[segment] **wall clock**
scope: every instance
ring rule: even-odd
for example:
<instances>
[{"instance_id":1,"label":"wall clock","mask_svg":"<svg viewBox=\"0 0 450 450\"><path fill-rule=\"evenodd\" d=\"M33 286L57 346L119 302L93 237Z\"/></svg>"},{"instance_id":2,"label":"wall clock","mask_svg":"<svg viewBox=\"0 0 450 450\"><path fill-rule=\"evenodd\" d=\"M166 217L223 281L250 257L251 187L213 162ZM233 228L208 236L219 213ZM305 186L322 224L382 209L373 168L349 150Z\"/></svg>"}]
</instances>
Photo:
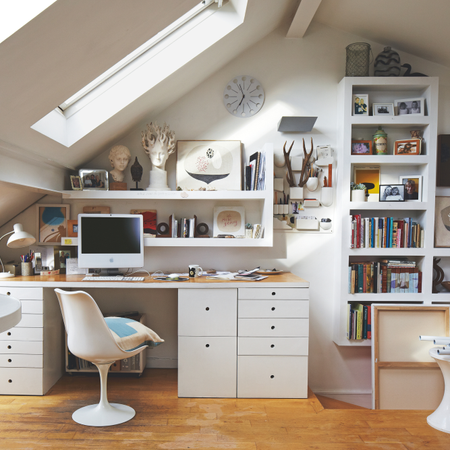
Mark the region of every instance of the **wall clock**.
<instances>
[{"instance_id":1,"label":"wall clock","mask_svg":"<svg viewBox=\"0 0 450 450\"><path fill-rule=\"evenodd\" d=\"M224 90L223 98L226 109L234 116L242 118L252 117L261 110L264 102L264 91L260 82L252 76L245 75L243 76L237 76L227 84Z\"/></svg>"}]
</instances>

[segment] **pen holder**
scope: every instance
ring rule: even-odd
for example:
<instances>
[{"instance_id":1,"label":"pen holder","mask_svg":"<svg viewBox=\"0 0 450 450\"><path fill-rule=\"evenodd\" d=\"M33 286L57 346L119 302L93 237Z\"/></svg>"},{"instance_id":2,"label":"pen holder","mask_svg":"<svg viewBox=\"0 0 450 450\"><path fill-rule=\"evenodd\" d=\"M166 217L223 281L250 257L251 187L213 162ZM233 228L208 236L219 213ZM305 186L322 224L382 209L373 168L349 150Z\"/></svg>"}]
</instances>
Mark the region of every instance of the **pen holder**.
<instances>
[{"instance_id":1,"label":"pen holder","mask_svg":"<svg viewBox=\"0 0 450 450\"><path fill-rule=\"evenodd\" d=\"M290 187L290 199L295 200L302 200L303 198L303 187Z\"/></svg>"},{"instance_id":2,"label":"pen holder","mask_svg":"<svg viewBox=\"0 0 450 450\"><path fill-rule=\"evenodd\" d=\"M309 191L315 191L317 188L319 183L318 182L318 177L309 177L306 183L306 187L307 187Z\"/></svg>"},{"instance_id":3,"label":"pen holder","mask_svg":"<svg viewBox=\"0 0 450 450\"><path fill-rule=\"evenodd\" d=\"M29 276L33 275L32 264L31 262L22 262L21 265L21 275L24 276Z\"/></svg>"},{"instance_id":4,"label":"pen holder","mask_svg":"<svg viewBox=\"0 0 450 450\"><path fill-rule=\"evenodd\" d=\"M321 191L321 202L323 206L331 206L333 202L333 188L331 187L322 187Z\"/></svg>"}]
</instances>

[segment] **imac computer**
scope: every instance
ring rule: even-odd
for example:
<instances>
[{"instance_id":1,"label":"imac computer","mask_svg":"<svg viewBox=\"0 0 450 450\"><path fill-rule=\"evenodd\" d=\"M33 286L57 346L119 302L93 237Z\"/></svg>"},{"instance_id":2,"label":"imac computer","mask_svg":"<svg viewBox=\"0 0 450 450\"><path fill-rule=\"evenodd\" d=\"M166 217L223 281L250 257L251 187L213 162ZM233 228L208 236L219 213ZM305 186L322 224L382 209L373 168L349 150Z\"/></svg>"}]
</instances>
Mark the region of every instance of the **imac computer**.
<instances>
[{"instance_id":1,"label":"imac computer","mask_svg":"<svg viewBox=\"0 0 450 450\"><path fill-rule=\"evenodd\" d=\"M126 268L135 269L144 267L143 215L138 214L78 214L78 266L82 268L95 269L103 275L120 275L119 268Z\"/></svg>"}]
</instances>

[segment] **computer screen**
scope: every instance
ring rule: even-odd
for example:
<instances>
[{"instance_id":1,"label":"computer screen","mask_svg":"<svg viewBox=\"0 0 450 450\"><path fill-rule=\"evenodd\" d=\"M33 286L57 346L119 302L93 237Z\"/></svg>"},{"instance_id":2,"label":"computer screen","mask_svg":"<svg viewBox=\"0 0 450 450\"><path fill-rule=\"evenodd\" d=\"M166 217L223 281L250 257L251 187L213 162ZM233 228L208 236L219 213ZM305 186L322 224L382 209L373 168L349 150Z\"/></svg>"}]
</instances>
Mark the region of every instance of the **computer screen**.
<instances>
[{"instance_id":1,"label":"computer screen","mask_svg":"<svg viewBox=\"0 0 450 450\"><path fill-rule=\"evenodd\" d=\"M139 214L78 214L78 264L80 268L103 269L132 268L142 268L144 264L143 216Z\"/></svg>"}]
</instances>

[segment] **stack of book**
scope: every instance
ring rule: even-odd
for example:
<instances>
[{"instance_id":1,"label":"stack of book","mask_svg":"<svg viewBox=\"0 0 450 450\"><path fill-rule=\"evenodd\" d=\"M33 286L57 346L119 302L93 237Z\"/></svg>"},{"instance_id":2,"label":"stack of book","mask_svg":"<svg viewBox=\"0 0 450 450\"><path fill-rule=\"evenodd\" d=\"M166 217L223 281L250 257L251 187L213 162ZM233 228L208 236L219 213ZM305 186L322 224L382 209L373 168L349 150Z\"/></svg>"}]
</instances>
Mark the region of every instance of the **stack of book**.
<instances>
[{"instance_id":1,"label":"stack of book","mask_svg":"<svg viewBox=\"0 0 450 450\"><path fill-rule=\"evenodd\" d=\"M424 240L424 231L418 223L413 222L412 218L394 219L391 217L368 217L364 218L359 214L350 216L351 224L350 248L422 248Z\"/></svg>"},{"instance_id":2,"label":"stack of book","mask_svg":"<svg viewBox=\"0 0 450 450\"><path fill-rule=\"evenodd\" d=\"M245 168L245 190L265 190L265 174L266 158L265 151L259 151L252 154L249 159L249 164Z\"/></svg>"},{"instance_id":3,"label":"stack of book","mask_svg":"<svg viewBox=\"0 0 450 450\"><path fill-rule=\"evenodd\" d=\"M172 238L194 238L195 234L196 221L195 217L193 218L181 218L177 220L173 213L171 217L171 222Z\"/></svg>"},{"instance_id":4,"label":"stack of book","mask_svg":"<svg viewBox=\"0 0 450 450\"><path fill-rule=\"evenodd\" d=\"M422 284L422 272L419 271L415 261L383 260L384 261L358 262L351 262L348 271L348 279L349 293L353 294L358 293L420 293Z\"/></svg>"},{"instance_id":5,"label":"stack of book","mask_svg":"<svg viewBox=\"0 0 450 450\"><path fill-rule=\"evenodd\" d=\"M371 306L358 303L351 303L347 305L347 338L353 340L360 340L371 339Z\"/></svg>"}]
</instances>

